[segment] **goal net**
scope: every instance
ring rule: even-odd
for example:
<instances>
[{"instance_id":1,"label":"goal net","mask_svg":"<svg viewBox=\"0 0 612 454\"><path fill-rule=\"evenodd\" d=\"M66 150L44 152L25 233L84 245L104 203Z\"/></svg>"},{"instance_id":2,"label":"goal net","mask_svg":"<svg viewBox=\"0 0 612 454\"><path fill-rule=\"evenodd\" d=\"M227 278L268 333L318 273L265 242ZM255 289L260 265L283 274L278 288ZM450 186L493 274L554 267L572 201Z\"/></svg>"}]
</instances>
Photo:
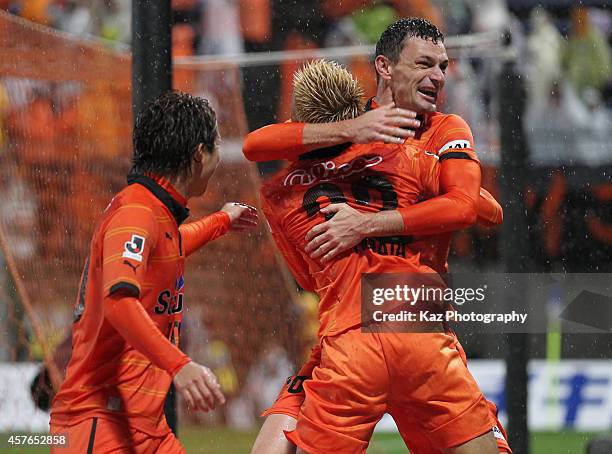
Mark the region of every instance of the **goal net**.
<instances>
[{"instance_id":1,"label":"goal net","mask_svg":"<svg viewBox=\"0 0 612 454\"><path fill-rule=\"evenodd\" d=\"M1 273L0 316L0 368L8 369L13 378L23 384L21 391L2 404L0 430L46 430L49 415L35 411L28 390L44 361L51 373L46 382L60 381L69 348L57 348L70 332L72 310L81 273L96 223L113 195L124 187L130 164L132 116L130 87L131 75L129 53L82 40L0 13L0 168L0 238L5 272ZM297 288L281 264L264 222L251 234L229 234L202 249L187 261L184 347L194 359L212 367L229 397L239 397L254 365L274 356L273 365L287 375L301 356L309 339L302 334L302 308ZM223 142L221 148L222 161L204 197L191 205L192 216L199 217L218 210L225 201L241 201L257 206L258 174L254 165L241 158L241 139L247 131L240 92L239 67L204 71L176 70L175 77L180 88L210 99L217 112Z\"/></svg>"}]
</instances>

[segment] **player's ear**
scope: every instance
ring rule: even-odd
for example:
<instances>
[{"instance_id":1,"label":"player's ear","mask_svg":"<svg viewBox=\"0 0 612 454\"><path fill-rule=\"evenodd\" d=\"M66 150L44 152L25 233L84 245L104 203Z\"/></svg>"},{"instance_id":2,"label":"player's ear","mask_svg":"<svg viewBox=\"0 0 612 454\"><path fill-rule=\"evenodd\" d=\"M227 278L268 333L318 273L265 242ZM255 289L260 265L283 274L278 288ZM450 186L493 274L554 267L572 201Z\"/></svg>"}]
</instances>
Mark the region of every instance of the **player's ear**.
<instances>
[{"instance_id":1,"label":"player's ear","mask_svg":"<svg viewBox=\"0 0 612 454\"><path fill-rule=\"evenodd\" d=\"M205 155L206 154L203 154L208 152L207 148L203 143L199 144L197 148L193 158L196 163L200 163L202 162Z\"/></svg>"},{"instance_id":2,"label":"player's ear","mask_svg":"<svg viewBox=\"0 0 612 454\"><path fill-rule=\"evenodd\" d=\"M386 56L382 55L378 55L375 59L375 67L378 75L380 79L386 80L391 80L392 69L390 60Z\"/></svg>"},{"instance_id":3,"label":"player's ear","mask_svg":"<svg viewBox=\"0 0 612 454\"><path fill-rule=\"evenodd\" d=\"M210 168L214 170L217 166L220 158L218 145L216 141L215 142L212 149L207 146L203 144L199 145L193 160L198 164L204 167Z\"/></svg>"}]
</instances>

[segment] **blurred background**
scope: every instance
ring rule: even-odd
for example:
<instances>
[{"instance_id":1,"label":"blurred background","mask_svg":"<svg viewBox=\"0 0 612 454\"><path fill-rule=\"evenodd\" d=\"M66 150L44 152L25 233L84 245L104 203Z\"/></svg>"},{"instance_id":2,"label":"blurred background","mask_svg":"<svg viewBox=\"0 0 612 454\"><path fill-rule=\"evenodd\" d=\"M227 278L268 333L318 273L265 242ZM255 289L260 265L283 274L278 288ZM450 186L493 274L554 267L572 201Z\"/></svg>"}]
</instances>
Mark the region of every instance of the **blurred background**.
<instances>
[{"instance_id":1,"label":"blurred background","mask_svg":"<svg viewBox=\"0 0 612 454\"><path fill-rule=\"evenodd\" d=\"M173 88L209 98L217 111L222 137L222 162L205 197L191 211L198 217L219 209L227 199L256 204L260 180L284 164L276 162L256 166L242 159L241 145L244 134L267 124L289 120L293 72L309 59L324 56L346 65L360 80L369 98L376 91L371 48L387 25L401 17L425 16L445 31L451 61L441 111L459 114L471 125L483 171L483 186L504 203L510 190L521 209L506 211L505 226L524 225L522 230L477 227L455 234L450 265L451 271L599 273L612 272L612 65L612 14L610 1L454 0L290 0L172 0ZM72 307L92 232L110 197L124 186L131 155L131 47L132 5L130 0L0 0L0 238L2 267L0 281L0 432L39 432L48 429L45 394L31 391L50 382L41 371L43 360L63 368L68 356ZM247 452L260 422L257 415L273 401L281 384L307 356L317 331L317 298L299 289L279 258L264 225L250 236L229 235L212 243L188 261L187 302L183 348L197 361L212 366L230 400L222 410L205 417L186 413L179 402L179 422L189 451ZM529 358L527 411L532 453L584 453L590 441L612 430L612 336L604 334L590 335L566 334L557 325L549 333L529 335L523 349ZM497 403L504 421L512 390L505 389L507 346L506 336L461 336L475 375L486 395ZM406 452L386 419L369 453ZM520 154L524 163L520 171L504 172L504 150Z\"/></svg>"}]
</instances>

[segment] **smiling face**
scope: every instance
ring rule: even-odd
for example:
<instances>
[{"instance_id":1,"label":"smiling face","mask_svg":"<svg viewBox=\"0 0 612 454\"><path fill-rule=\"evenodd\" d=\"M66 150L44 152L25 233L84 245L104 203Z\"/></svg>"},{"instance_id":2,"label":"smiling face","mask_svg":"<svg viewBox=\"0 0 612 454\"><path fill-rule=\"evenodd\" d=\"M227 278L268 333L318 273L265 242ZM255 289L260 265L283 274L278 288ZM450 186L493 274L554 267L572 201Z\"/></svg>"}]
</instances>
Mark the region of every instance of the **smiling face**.
<instances>
[{"instance_id":1,"label":"smiling face","mask_svg":"<svg viewBox=\"0 0 612 454\"><path fill-rule=\"evenodd\" d=\"M437 106L437 101L445 82L445 73L449 62L443 42L434 43L432 40L415 37L409 37L405 42L396 64L383 55L376 56L376 67L380 78L386 80L390 86L393 95L393 99L398 107L413 110L421 114L433 113Z\"/></svg>"}]
</instances>

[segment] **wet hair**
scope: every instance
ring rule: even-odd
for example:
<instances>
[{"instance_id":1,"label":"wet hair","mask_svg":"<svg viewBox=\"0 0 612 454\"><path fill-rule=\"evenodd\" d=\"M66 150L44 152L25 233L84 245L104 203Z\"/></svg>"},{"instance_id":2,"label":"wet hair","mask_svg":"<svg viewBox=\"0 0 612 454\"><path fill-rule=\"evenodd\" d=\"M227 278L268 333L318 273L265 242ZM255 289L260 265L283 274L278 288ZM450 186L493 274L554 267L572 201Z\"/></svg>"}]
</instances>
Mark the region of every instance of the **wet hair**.
<instances>
[{"instance_id":1,"label":"wet hair","mask_svg":"<svg viewBox=\"0 0 612 454\"><path fill-rule=\"evenodd\" d=\"M293 109L292 118L297 121L309 123L326 123L355 118L364 112L363 89L349 71L334 61L316 60L304 66L294 74Z\"/></svg>"},{"instance_id":2,"label":"wet hair","mask_svg":"<svg viewBox=\"0 0 612 454\"><path fill-rule=\"evenodd\" d=\"M136 119L133 135L133 145L134 149L131 173L151 173L167 177L173 177L190 174L192 162L199 145L203 144L209 152L213 152L218 135L218 131L215 112L207 100L176 91L170 91L147 103Z\"/></svg>"},{"instance_id":3,"label":"wet hair","mask_svg":"<svg viewBox=\"0 0 612 454\"><path fill-rule=\"evenodd\" d=\"M444 35L438 28L426 19L418 18L402 18L392 24L383 32L376 45L376 56L382 55L386 57L394 64L398 62L401 53L407 39L414 37L426 40L430 40L435 44L444 43Z\"/></svg>"}]
</instances>

